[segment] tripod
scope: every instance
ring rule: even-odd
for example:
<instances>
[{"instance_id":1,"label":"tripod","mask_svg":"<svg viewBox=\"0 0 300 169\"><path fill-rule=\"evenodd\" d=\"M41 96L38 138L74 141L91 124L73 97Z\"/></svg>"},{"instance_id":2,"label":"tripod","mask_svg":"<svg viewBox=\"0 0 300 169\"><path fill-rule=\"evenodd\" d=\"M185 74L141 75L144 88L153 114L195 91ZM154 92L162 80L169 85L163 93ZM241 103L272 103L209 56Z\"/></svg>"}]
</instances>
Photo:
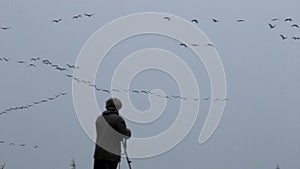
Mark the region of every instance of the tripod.
<instances>
[{"instance_id":1,"label":"tripod","mask_svg":"<svg viewBox=\"0 0 300 169\"><path fill-rule=\"evenodd\" d=\"M133 161L130 161L130 160L127 153L127 140L125 139L123 139L122 143L123 145L124 153L126 157L127 162L129 167L129 169L133 169L131 167L131 162Z\"/></svg>"}]
</instances>

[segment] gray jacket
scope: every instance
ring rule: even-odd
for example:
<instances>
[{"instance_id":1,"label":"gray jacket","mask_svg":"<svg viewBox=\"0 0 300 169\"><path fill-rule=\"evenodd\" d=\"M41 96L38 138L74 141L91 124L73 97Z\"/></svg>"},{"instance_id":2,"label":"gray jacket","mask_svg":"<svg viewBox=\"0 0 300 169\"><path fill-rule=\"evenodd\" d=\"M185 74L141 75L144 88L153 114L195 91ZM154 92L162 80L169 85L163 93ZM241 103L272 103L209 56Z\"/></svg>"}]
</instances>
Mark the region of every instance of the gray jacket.
<instances>
[{"instance_id":1,"label":"gray jacket","mask_svg":"<svg viewBox=\"0 0 300 169\"><path fill-rule=\"evenodd\" d=\"M96 123L97 138L96 141L94 157L95 159L99 159L113 161L120 161L121 146L121 142L124 138L128 139L131 135L130 131L126 126L124 119L120 116L118 112L114 110L108 110L104 112L103 111L102 115L97 118Z\"/></svg>"}]
</instances>

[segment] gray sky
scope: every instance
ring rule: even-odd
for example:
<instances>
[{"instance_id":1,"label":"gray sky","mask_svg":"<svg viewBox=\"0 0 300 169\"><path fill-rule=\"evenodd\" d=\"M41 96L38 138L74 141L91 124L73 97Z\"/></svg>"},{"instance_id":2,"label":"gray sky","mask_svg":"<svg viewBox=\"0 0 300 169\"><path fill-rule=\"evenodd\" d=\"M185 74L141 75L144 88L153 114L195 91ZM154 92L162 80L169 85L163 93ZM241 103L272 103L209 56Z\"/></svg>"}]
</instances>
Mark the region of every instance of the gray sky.
<instances>
[{"instance_id":1,"label":"gray sky","mask_svg":"<svg viewBox=\"0 0 300 169\"><path fill-rule=\"evenodd\" d=\"M136 0L128 1L62 1L56 0L42 1L0 0L0 26L9 26L9 30L0 30L0 57L10 58L8 62L0 61L0 112L8 108L29 104L65 91L69 94L65 96L61 96L51 102L38 105L26 110L13 111L0 116L0 140L6 141L0 147L0 164L6 162L7 168L68 168L72 158L77 162L79 168L92 168L94 145L81 128L74 110L71 93L72 81L65 76L66 72L71 75L73 71L61 72L40 63L35 68L16 62L20 60L29 61L33 56L49 60L65 68L67 64L74 64L81 48L89 37L97 30L109 22L122 16L138 12L164 12L173 14L189 20L194 18L199 20L198 26L216 46L223 63L227 79L229 101L226 105L224 115L219 127L209 141L202 145L198 144L198 137L210 104L202 99L210 96L209 78L202 64L191 51L181 48L175 40L154 35L140 36L128 39L119 44L109 52L97 74L96 84L108 88L114 69L123 58L136 50L152 47L167 49L181 57L193 71L197 79L201 96L201 106L196 123L189 135L174 149L156 157L144 159L133 159L133 168L162 168L249 169L258 168L273 169L277 163L284 169L294 169L300 167L300 138L298 132L300 128L300 108L299 103L300 87L300 54L299 50L300 40L292 40L291 36L300 36L300 29L290 27L294 23L300 23L299 12L300 1L290 0L279 2L254 0L250 1L230 0L225 2L188 0L179 2L168 0L163 2L156 0L145 2ZM139 124L127 121L135 137L145 137L154 135L163 131L174 122L180 101L170 101L165 112L157 121L147 124ZM180 93L175 81L169 76L158 71L147 71L138 75L132 83L132 88L141 89L149 89L160 88L170 95ZM136 108L143 110L150 106L145 96L133 94L131 98ZM98 102L101 110L109 94L97 93ZM71 16L85 13L96 13L92 18L83 17L73 21ZM276 24L276 29L270 31L268 23ZM61 17L62 22L55 24L50 21ZM292 23L285 23L284 18L293 18ZM127 168L125 161L121 161L121 168ZM245 19L244 23L237 23L235 19ZM212 18L219 19L220 23L212 23ZM287 36L287 40L281 40L280 34ZM277 21L270 22L274 18L281 18ZM36 145L40 146L36 149L32 148ZM25 147L17 146L24 143ZM8 145L12 142L17 145Z\"/></svg>"}]
</instances>

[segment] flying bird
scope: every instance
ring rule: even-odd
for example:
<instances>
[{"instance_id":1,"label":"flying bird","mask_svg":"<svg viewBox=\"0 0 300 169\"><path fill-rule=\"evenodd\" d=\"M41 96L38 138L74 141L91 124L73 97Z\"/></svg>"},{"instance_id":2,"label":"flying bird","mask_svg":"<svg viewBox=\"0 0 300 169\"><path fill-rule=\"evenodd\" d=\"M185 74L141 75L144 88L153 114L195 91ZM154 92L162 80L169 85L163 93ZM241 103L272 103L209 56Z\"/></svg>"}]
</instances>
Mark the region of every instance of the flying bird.
<instances>
[{"instance_id":1,"label":"flying bird","mask_svg":"<svg viewBox=\"0 0 300 169\"><path fill-rule=\"evenodd\" d=\"M294 24L290 27L294 27L299 28L299 25L295 24Z\"/></svg>"},{"instance_id":2,"label":"flying bird","mask_svg":"<svg viewBox=\"0 0 300 169\"><path fill-rule=\"evenodd\" d=\"M72 75L67 74L66 76L70 78L72 78L74 76Z\"/></svg>"},{"instance_id":3,"label":"flying bird","mask_svg":"<svg viewBox=\"0 0 300 169\"><path fill-rule=\"evenodd\" d=\"M203 46L210 47L215 47L215 45L214 45L210 43Z\"/></svg>"},{"instance_id":4,"label":"flying bird","mask_svg":"<svg viewBox=\"0 0 300 169\"><path fill-rule=\"evenodd\" d=\"M95 13L90 14L86 13L84 15L88 17L92 17Z\"/></svg>"},{"instance_id":5,"label":"flying bird","mask_svg":"<svg viewBox=\"0 0 300 169\"><path fill-rule=\"evenodd\" d=\"M279 20L279 18L274 18L270 21L275 21Z\"/></svg>"},{"instance_id":6,"label":"flying bird","mask_svg":"<svg viewBox=\"0 0 300 169\"><path fill-rule=\"evenodd\" d=\"M235 21L240 22L244 22L246 20L242 19L238 19Z\"/></svg>"},{"instance_id":7,"label":"flying bird","mask_svg":"<svg viewBox=\"0 0 300 169\"><path fill-rule=\"evenodd\" d=\"M166 16L162 19L164 19L170 21L171 21L171 18Z\"/></svg>"},{"instance_id":8,"label":"flying bird","mask_svg":"<svg viewBox=\"0 0 300 169\"><path fill-rule=\"evenodd\" d=\"M12 28L10 27L5 27L1 26L1 29L5 31L6 30L8 30Z\"/></svg>"},{"instance_id":9,"label":"flying bird","mask_svg":"<svg viewBox=\"0 0 300 169\"><path fill-rule=\"evenodd\" d=\"M63 96L68 94L65 92L66 93L62 92L61 92L59 93Z\"/></svg>"},{"instance_id":10,"label":"flying bird","mask_svg":"<svg viewBox=\"0 0 300 169\"><path fill-rule=\"evenodd\" d=\"M2 57L3 60L7 62L9 59L8 58Z\"/></svg>"},{"instance_id":11,"label":"flying bird","mask_svg":"<svg viewBox=\"0 0 300 169\"><path fill-rule=\"evenodd\" d=\"M35 144L34 149L38 148L38 145L36 145Z\"/></svg>"},{"instance_id":12,"label":"flying bird","mask_svg":"<svg viewBox=\"0 0 300 169\"><path fill-rule=\"evenodd\" d=\"M197 24L199 23L197 19L193 19L191 20L192 24L193 22Z\"/></svg>"},{"instance_id":13,"label":"flying bird","mask_svg":"<svg viewBox=\"0 0 300 169\"><path fill-rule=\"evenodd\" d=\"M269 23L268 24L270 28L270 29L274 29L276 26L277 25L273 25Z\"/></svg>"},{"instance_id":14,"label":"flying bird","mask_svg":"<svg viewBox=\"0 0 300 169\"><path fill-rule=\"evenodd\" d=\"M282 39L283 40L287 39L287 36L285 36L281 34L280 35L280 36Z\"/></svg>"},{"instance_id":15,"label":"flying bird","mask_svg":"<svg viewBox=\"0 0 300 169\"><path fill-rule=\"evenodd\" d=\"M50 100L54 100L56 98L50 97L46 99Z\"/></svg>"},{"instance_id":16,"label":"flying bird","mask_svg":"<svg viewBox=\"0 0 300 169\"><path fill-rule=\"evenodd\" d=\"M56 19L52 20L52 22L57 23L62 21L62 19L58 18L60 19Z\"/></svg>"},{"instance_id":17,"label":"flying bird","mask_svg":"<svg viewBox=\"0 0 300 169\"><path fill-rule=\"evenodd\" d=\"M180 46L182 46L186 48L188 46L186 44L182 43L180 43Z\"/></svg>"},{"instance_id":18,"label":"flying bird","mask_svg":"<svg viewBox=\"0 0 300 169\"><path fill-rule=\"evenodd\" d=\"M73 19L77 19L83 16L80 14L79 15L75 15L71 18Z\"/></svg>"},{"instance_id":19,"label":"flying bird","mask_svg":"<svg viewBox=\"0 0 300 169\"><path fill-rule=\"evenodd\" d=\"M27 144L21 144L18 146L25 146Z\"/></svg>"},{"instance_id":20,"label":"flying bird","mask_svg":"<svg viewBox=\"0 0 300 169\"><path fill-rule=\"evenodd\" d=\"M64 68L61 68L57 66L56 69L60 71L66 71L68 69Z\"/></svg>"},{"instance_id":21,"label":"flying bird","mask_svg":"<svg viewBox=\"0 0 300 169\"><path fill-rule=\"evenodd\" d=\"M26 63L25 61L19 60L21 61L18 61L16 62L21 64Z\"/></svg>"},{"instance_id":22,"label":"flying bird","mask_svg":"<svg viewBox=\"0 0 300 169\"><path fill-rule=\"evenodd\" d=\"M29 64L28 67L36 67L36 65L34 64Z\"/></svg>"},{"instance_id":23,"label":"flying bird","mask_svg":"<svg viewBox=\"0 0 300 169\"><path fill-rule=\"evenodd\" d=\"M10 143L9 145L16 145L14 143Z\"/></svg>"},{"instance_id":24,"label":"flying bird","mask_svg":"<svg viewBox=\"0 0 300 169\"><path fill-rule=\"evenodd\" d=\"M34 61L40 60L39 56L38 58L32 58L29 60Z\"/></svg>"},{"instance_id":25,"label":"flying bird","mask_svg":"<svg viewBox=\"0 0 300 169\"><path fill-rule=\"evenodd\" d=\"M78 69L79 67L74 65L66 64L68 67L74 69Z\"/></svg>"},{"instance_id":26,"label":"flying bird","mask_svg":"<svg viewBox=\"0 0 300 169\"><path fill-rule=\"evenodd\" d=\"M140 92L136 90L132 90L133 93L140 93Z\"/></svg>"},{"instance_id":27,"label":"flying bird","mask_svg":"<svg viewBox=\"0 0 300 169\"><path fill-rule=\"evenodd\" d=\"M286 17L285 22L289 22L287 21L292 22L292 18L287 18Z\"/></svg>"},{"instance_id":28,"label":"flying bird","mask_svg":"<svg viewBox=\"0 0 300 169\"><path fill-rule=\"evenodd\" d=\"M300 37L298 36L299 37L293 36L292 39L295 40L300 40Z\"/></svg>"},{"instance_id":29,"label":"flying bird","mask_svg":"<svg viewBox=\"0 0 300 169\"><path fill-rule=\"evenodd\" d=\"M215 23L219 22L219 20L213 18L212 21Z\"/></svg>"},{"instance_id":30,"label":"flying bird","mask_svg":"<svg viewBox=\"0 0 300 169\"><path fill-rule=\"evenodd\" d=\"M211 98L208 97L203 100L207 101Z\"/></svg>"},{"instance_id":31,"label":"flying bird","mask_svg":"<svg viewBox=\"0 0 300 169\"><path fill-rule=\"evenodd\" d=\"M71 169L76 169L76 164L74 159L72 159L70 166L73 168Z\"/></svg>"}]
</instances>

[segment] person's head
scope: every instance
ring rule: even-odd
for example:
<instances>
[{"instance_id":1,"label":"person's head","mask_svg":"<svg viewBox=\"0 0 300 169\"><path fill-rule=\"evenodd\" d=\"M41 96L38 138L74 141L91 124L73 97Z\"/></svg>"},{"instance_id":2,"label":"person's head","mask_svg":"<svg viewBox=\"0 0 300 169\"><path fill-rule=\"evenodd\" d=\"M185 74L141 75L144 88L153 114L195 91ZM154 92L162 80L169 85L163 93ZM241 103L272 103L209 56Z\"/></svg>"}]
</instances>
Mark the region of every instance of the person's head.
<instances>
[{"instance_id":1,"label":"person's head","mask_svg":"<svg viewBox=\"0 0 300 169\"><path fill-rule=\"evenodd\" d=\"M121 109L122 108L122 104L120 100L116 98L111 98L107 100L106 103L106 109L109 110L117 110L117 111Z\"/></svg>"}]
</instances>

